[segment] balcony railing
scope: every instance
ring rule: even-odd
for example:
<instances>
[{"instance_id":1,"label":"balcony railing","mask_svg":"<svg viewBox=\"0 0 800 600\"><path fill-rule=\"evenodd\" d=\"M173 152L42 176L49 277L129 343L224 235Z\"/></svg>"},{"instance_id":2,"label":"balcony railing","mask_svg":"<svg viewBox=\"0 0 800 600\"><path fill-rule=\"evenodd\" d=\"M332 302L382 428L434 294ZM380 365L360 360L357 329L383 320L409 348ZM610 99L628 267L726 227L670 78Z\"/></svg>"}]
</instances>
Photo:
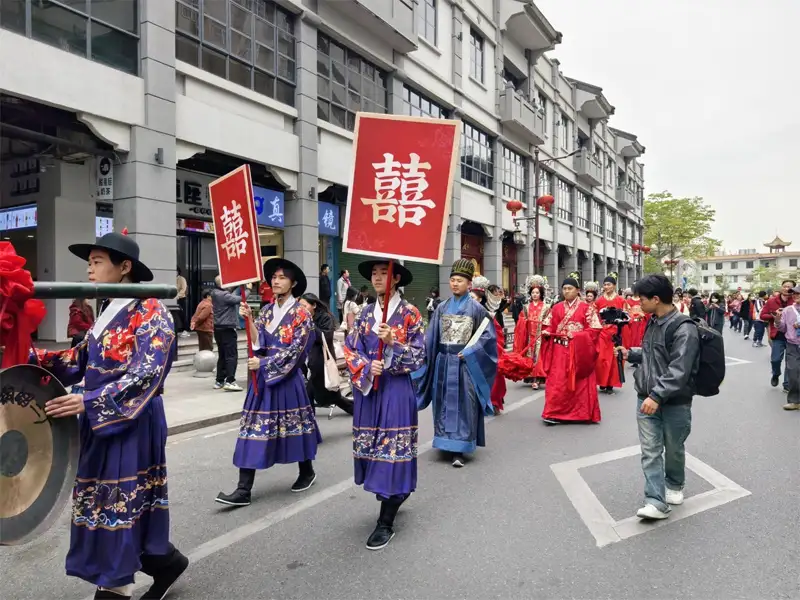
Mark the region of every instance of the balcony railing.
<instances>
[{"instance_id":1,"label":"balcony railing","mask_svg":"<svg viewBox=\"0 0 800 600\"><path fill-rule=\"evenodd\" d=\"M615 195L618 208L628 211L630 210L634 210L636 205L636 197L633 191L625 186L618 186L616 189Z\"/></svg>"},{"instance_id":2,"label":"balcony railing","mask_svg":"<svg viewBox=\"0 0 800 600\"><path fill-rule=\"evenodd\" d=\"M583 148L574 156L573 165L577 177L583 182L593 186L598 186L602 184L603 180L603 173L602 166L586 148Z\"/></svg>"},{"instance_id":3,"label":"balcony railing","mask_svg":"<svg viewBox=\"0 0 800 600\"><path fill-rule=\"evenodd\" d=\"M533 145L540 145L544 143L545 139L544 116L538 111L534 105L526 100L523 95L516 91L511 87L506 87L500 94L499 102L500 110L500 119L504 126L511 128L524 137Z\"/></svg>"}]
</instances>

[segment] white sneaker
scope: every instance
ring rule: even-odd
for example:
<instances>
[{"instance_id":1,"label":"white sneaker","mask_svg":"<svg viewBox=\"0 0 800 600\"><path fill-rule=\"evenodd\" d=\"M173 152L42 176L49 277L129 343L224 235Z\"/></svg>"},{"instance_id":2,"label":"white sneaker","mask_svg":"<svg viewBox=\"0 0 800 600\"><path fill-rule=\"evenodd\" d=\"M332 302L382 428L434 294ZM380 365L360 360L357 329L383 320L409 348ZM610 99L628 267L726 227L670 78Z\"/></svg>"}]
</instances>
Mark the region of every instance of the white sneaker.
<instances>
[{"instance_id":1,"label":"white sneaker","mask_svg":"<svg viewBox=\"0 0 800 600\"><path fill-rule=\"evenodd\" d=\"M669 515L668 512L664 512L660 510L652 504L646 504L638 510L636 516L642 519L651 520L660 520L667 519Z\"/></svg>"},{"instance_id":2,"label":"white sneaker","mask_svg":"<svg viewBox=\"0 0 800 600\"><path fill-rule=\"evenodd\" d=\"M223 387L224 391L234 392L238 392L243 391L243 388L236 383L225 383Z\"/></svg>"},{"instance_id":3,"label":"white sneaker","mask_svg":"<svg viewBox=\"0 0 800 600\"><path fill-rule=\"evenodd\" d=\"M666 487L666 500L667 504L672 505L679 505L683 504L684 500L684 495L682 490L673 490Z\"/></svg>"}]
</instances>

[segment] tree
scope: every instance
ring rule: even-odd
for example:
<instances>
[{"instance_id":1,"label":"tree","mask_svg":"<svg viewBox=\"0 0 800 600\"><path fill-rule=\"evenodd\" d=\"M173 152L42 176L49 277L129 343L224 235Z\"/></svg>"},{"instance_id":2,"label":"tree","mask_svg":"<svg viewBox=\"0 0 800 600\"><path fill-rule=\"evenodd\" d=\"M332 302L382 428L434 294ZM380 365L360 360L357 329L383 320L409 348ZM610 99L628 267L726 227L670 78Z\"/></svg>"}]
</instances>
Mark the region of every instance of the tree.
<instances>
[{"instance_id":1,"label":"tree","mask_svg":"<svg viewBox=\"0 0 800 600\"><path fill-rule=\"evenodd\" d=\"M715 276L715 281L717 289L716 291L723 295L727 295L731 291L730 286L730 281L727 275Z\"/></svg>"},{"instance_id":2,"label":"tree","mask_svg":"<svg viewBox=\"0 0 800 600\"><path fill-rule=\"evenodd\" d=\"M645 202L644 244L651 247L651 254L645 259L645 271L663 272L663 260L668 259L690 259L712 255L721 247L721 241L709 236L715 219L715 210L705 203L701 197L681 198L674 197L667 190L661 193L651 194Z\"/></svg>"},{"instance_id":3,"label":"tree","mask_svg":"<svg viewBox=\"0 0 800 600\"><path fill-rule=\"evenodd\" d=\"M752 284L751 291L756 292L764 290L778 290L784 280L800 281L800 270L796 269L780 270L776 267L766 267L760 266L753 269L752 273L749 277Z\"/></svg>"}]
</instances>

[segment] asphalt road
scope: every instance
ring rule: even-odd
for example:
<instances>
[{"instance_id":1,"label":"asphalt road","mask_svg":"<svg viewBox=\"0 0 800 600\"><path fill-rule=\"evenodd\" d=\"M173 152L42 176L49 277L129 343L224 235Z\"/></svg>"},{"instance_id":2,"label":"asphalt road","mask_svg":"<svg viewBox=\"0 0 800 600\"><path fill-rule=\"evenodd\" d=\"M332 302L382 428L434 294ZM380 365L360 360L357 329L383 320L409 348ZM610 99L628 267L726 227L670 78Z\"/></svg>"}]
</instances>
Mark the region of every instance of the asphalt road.
<instances>
[{"instance_id":1,"label":"asphalt road","mask_svg":"<svg viewBox=\"0 0 800 600\"><path fill-rule=\"evenodd\" d=\"M169 597L177 599L248 598L316 599L399 598L416 599L476 598L711 599L800 598L800 413L780 410L786 396L769 386L768 348L753 349L748 342L728 336L726 353L732 359L721 396L695 399L693 429L686 451L750 494L681 519L677 510L668 523L600 547L550 465L638 445L632 380L613 396L601 396L602 424L545 427L540 420L543 398L520 384L509 384L509 411L487 424L488 448L480 449L464 469L456 470L429 448L432 431L430 412L422 413L419 489L401 509L394 541L384 551L370 552L363 547L378 514L375 498L352 485L350 419L339 411L331 421L319 414L324 439L317 462L318 482L307 494L290 494L296 467L280 466L257 475L253 506L232 511L212 502L217 493L233 489L238 474L231 463L235 434L232 423L170 438L168 451L173 542L194 560ZM63 559L69 541L66 512L60 525L27 547L0 549L0 597L4 600L81 599L91 595L92 586L64 576ZM615 522L631 517L640 505L643 481L637 456L630 456L580 469L582 479ZM686 498L715 490L713 484L690 472ZM588 496L578 488L577 505L585 504Z\"/></svg>"}]
</instances>

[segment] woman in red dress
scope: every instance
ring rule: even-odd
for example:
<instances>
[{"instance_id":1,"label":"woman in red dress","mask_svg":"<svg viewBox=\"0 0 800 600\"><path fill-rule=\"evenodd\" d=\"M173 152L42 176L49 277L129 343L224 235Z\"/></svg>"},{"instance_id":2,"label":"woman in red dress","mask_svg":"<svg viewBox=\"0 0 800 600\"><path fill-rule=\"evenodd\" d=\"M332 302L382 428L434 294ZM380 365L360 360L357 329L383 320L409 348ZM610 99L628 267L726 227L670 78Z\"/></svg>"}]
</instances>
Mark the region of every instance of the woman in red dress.
<instances>
[{"instance_id":1,"label":"woman in red dress","mask_svg":"<svg viewBox=\"0 0 800 600\"><path fill-rule=\"evenodd\" d=\"M627 327L623 327L623 346L629 349L633 347L641 347L648 316L643 311L641 307L641 299L633 293L630 297L626 298L625 305L625 309L628 313L630 317L630 322Z\"/></svg>"},{"instance_id":2,"label":"woman in red dress","mask_svg":"<svg viewBox=\"0 0 800 600\"><path fill-rule=\"evenodd\" d=\"M550 306L544 301L546 279L538 275L528 276L526 284L530 300L527 306L520 315L515 328L514 343L513 351L519 355L531 358L533 363L533 369L530 375L533 379L532 388L539 389L540 384L545 380L546 374L544 367L542 336L543 321L549 312Z\"/></svg>"},{"instance_id":3,"label":"woman in red dress","mask_svg":"<svg viewBox=\"0 0 800 600\"><path fill-rule=\"evenodd\" d=\"M598 345L598 356L596 369L597 383L602 393L613 393L613 388L621 388L622 384L620 379L614 341L613 337L617 332L617 325L609 324L603 324L603 328ZM602 320L601 310L610 307L624 310L625 304L623 298L616 293L617 279L616 273L611 273L603 280L603 293L595 303L595 307Z\"/></svg>"},{"instance_id":4,"label":"woman in red dress","mask_svg":"<svg viewBox=\"0 0 800 600\"><path fill-rule=\"evenodd\" d=\"M488 279L482 276L475 276L472 281L472 295L490 314L496 333L497 339L498 365L500 365L505 354L505 337L503 323L503 313L508 304L502 289L495 285L491 285ZM490 394L491 401L496 414L501 413L504 407L504 398L507 390L505 377L500 374L498 369L498 374L495 378Z\"/></svg>"}]
</instances>

